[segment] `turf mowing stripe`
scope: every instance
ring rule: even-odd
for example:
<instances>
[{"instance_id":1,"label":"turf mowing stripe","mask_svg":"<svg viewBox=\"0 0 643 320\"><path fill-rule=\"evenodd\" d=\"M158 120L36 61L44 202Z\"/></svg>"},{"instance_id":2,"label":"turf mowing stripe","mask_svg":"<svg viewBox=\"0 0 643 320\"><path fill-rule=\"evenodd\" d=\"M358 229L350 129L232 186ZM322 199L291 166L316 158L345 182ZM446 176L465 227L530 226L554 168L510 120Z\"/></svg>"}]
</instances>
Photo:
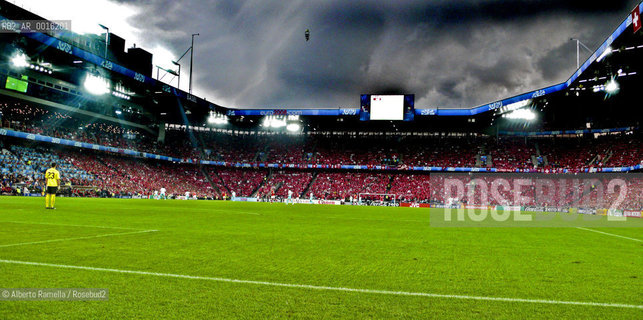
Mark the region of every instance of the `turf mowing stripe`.
<instances>
[{"instance_id":1,"label":"turf mowing stripe","mask_svg":"<svg viewBox=\"0 0 643 320\"><path fill-rule=\"evenodd\" d=\"M423 220L401 219L381 219L359 218L342 217L322 216L317 216L314 218L318 219L322 219L324 218L329 219L350 220L372 221L385 222L409 222L424 223L428 223L429 221L427 217L427 220Z\"/></svg>"},{"instance_id":2,"label":"turf mowing stripe","mask_svg":"<svg viewBox=\"0 0 643 320\"><path fill-rule=\"evenodd\" d=\"M575 227L578 229L594 232L598 233L615 237L617 237L630 240L639 242L643 242L643 240L639 239L633 238L628 237L615 234L604 232L592 229L580 227Z\"/></svg>"},{"instance_id":3,"label":"turf mowing stripe","mask_svg":"<svg viewBox=\"0 0 643 320\"><path fill-rule=\"evenodd\" d=\"M103 237L116 236L136 234L154 232L159 230L143 230L141 231L137 231L121 233L104 234L100 235L69 238L55 239L48 240L29 242L19 243L0 245L0 248L17 246L26 245L40 244L47 243L67 241L98 238Z\"/></svg>"},{"instance_id":4,"label":"turf mowing stripe","mask_svg":"<svg viewBox=\"0 0 643 320\"><path fill-rule=\"evenodd\" d=\"M212 209L206 208L202 210L205 211L210 212L214 211L221 212L229 214L244 215L260 215L262 214L254 212L238 211L232 211L224 209Z\"/></svg>"},{"instance_id":5,"label":"turf mowing stripe","mask_svg":"<svg viewBox=\"0 0 643 320\"><path fill-rule=\"evenodd\" d=\"M636 305L616 303L584 302L578 301L566 301L539 299L512 298L458 295L397 291L351 288L323 286L299 284L293 284L262 281L244 280L214 277L196 276L166 273L160 273L143 271L127 270L104 268L54 264L48 263L8 260L0 259L0 263L24 265L41 266L59 268L120 273L174 278L234 283L305 289L328 291L337 291L387 295L410 296L417 296L437 298L488 301L545 304L574 305L580 306L603 307L638 309L643 309L643 305Z\"/></svg>"},{"instance_id":6,"label":"turf mowing stripe","mask_svg":"<svg viewBox=\"0 0 643 320\"><path fill-rule=\"evenodd\" d=\"M42 222L38 222L18 221L0 221L0 223L7 223L24 224L45 225L62 226L77 227L98 228L108 229L125 230L138 230L140 231L144 229L141 229L132 228L124 227L102 226L89 225L85 225L65 224L50 223Z\"/></svg>"}]
</instances>

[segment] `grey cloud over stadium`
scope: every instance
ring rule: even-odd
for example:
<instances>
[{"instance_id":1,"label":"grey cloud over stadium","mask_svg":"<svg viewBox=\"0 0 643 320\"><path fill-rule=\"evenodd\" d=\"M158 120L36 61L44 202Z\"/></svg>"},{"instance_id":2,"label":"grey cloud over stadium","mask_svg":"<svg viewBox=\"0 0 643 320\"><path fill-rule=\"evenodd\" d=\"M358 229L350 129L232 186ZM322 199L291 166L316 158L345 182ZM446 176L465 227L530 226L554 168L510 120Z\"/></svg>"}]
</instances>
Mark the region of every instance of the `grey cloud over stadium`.
<instances>
[{"instance_id":1,"label":"grey cloud over stadium","mask_svg":"<svg viewBox=\"0 0 643 320\"><path fill-rule=\"evenodd\" d=\"M200 32L195 46L194 93L224 106L240 108L257 107L277 108L358 106L360 93L416 93L416 107L470 107L564 81L575 71L576 46L571 37L578 38L591 48L596 48L626 16L639 0L597 2L587 1L497 1L493 0L479 1L294 1L252 0L184 1L155 0L144 2L120 0L139 9L139 13L129 19L147 41L165 46L178 56L189 46L190 34ZM304 32L308 27L311 32L310 42L305 41ZM590 54L583 50L581 57L585 60ZM183 70L187 70L187 60L183 60Z\"/></svg>"}]
</instances>

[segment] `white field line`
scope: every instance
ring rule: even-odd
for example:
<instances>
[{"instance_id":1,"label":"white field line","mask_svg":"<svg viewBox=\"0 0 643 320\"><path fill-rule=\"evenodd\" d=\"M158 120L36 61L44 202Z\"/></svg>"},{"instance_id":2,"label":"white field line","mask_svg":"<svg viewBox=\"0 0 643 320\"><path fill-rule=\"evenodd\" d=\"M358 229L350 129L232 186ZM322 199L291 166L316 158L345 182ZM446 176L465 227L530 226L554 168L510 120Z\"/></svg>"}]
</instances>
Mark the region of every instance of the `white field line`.
<instances>
[{"instance_id":1,"label":"white field line","mask_svg":"<svg viewBox=\"0 0 643 320\"><path fill-rule=\"evenodd\" d=\"M17 221L0 221L0 223L5 223L26 224L41 225L64 226L74 227L97 228L109 229L122 230L135 230L142 231L143 229L130 228L126 227L101 226L91 225L87 225L65 224L50 223L42 222L37 222Z\"/></svg>"},{"instance_id":2,"label":"white field line","mask_svg":"<svg viewBox=\"0 0 643 320\"><path fill-rule=\"evenodd\" d=\"M643 240L629 237L624 236L610 233L605 232L587 228L579 227L575 227L578 229L589 231L602 234L625 239L639 242L643 242Z\"/></svg>"},{"instance_id":3,"label":"white field line","mask_svg":"<svg viewBox=\"0 0 643 320\"><path fill-rule=\"evenodd\" d=\"M116 233L97 235L92 236L76 237L70 238L54 239L39 241L27 242L10 244L0 245L0 249L1 248L26 245L41 244L47 243L67 241L98 238L104 237L117 236L136 234L147 233L152 232L156 232L159 230L143 230L141 231L136 231L120 233Z\"/></svg>"},{"instance_id":4,"label":"white field line","mask_svg":"<svg viewBox=\"0 0 643 320\"><path fill-rule=\"evenodd\" d=\"M296 284L261 281L232 279L227 278L185 275L177 274L115 269L94 267L66 265L36 262L32 262L0 259L0 263L10 264L38 266L71 269L106 272L129 274L163 277L221 282L245 284L315 290L324 291L332 291L362 293L373 294L405 296L417 296L435 298L486 301L523 303L567 305L620 308L643 309L643 305L637 305L617 303L586 302L578 301L569 301L538 299L510 298L443 294L417 292L395 291L351 288Z\"/></svg>"}]
</instances>

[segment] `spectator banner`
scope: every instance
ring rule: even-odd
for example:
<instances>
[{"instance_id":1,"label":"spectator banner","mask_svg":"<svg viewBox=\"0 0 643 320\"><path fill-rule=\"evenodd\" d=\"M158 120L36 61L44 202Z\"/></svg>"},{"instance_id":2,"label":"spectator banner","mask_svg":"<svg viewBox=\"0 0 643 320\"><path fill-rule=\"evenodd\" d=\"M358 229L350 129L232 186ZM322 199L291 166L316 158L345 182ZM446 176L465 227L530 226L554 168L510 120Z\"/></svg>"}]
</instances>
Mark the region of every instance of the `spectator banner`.
<instances>
[{"instance_id":1,"label":"spectator banner","mask_svg":"<svg viewBox=\"0 0 643 320\"><path fill-rule=\"evenodd\" d=\"M496 205L495 210L502 211L524 211L522 207L518 206L497 206Z\"/></svg>"},{"instance_id":2,"label":"spectator banner","mask_svg":"<svg viewBox=\"0 0 643 320\"><path fill-rule=\"evenodd\" d=\"M596 214L596 210L595 209L587 208L578 208L577 211L578 213L583 214L595 215Z\"/></svg>"},{"instance_id":3,"label":"spectator banner","mask_svg":"<svg viewBox=\"0 0 643 320\"><path fill-rule=\"evenodd\" d=\"M309 199L298 198L296 199L292 199L293 203L302 204L314 204L335 205L341 205L342 203L341 201L335 200L323 200L313 199L312 201ZM286 200L282 201L286 203Z\"/></svg>"},{"instance_id":4,"label":"spectator banner","mask_svg":"<svg viewBox=\"0 0 643 320\"><path fill-rule=\"evenodd\" d=\"M419 208L429 208L431 207L430 204L426 203L406 203L402 202L404 203L400 203L400 207L404 207Z\"/></svg>"},{"instance_id":5,"label":"spectator banner","mask_svg":"<svg viewBox=\"0 0 643 320\"><path fill-rule=\"evenodd\" d=\"M258 200L257 198L249 197L235 197L231 199L232 201L243 202L257 202Z\"/></svg>"},{"instance_id":6,"label":"spectator banner","mask_svg":"<svg viewBox=\"0 0 643 320\"><path fill-rule=\"evenodd\" d=\"M624 216L629 217L642 218L643 216L643 211L642 211L624 210L623 213Z\"/></svg>"},{"instance_id":7,"label":"spectator banner","mask_svg":"<svg viewBox=\"0 0 643 320\"><path fill-rule=\"evenodd\" d=\"M482 210L491 210L495 209L495 206L483 205L464 205L460 207L465 209Z\"/></svg>"}]
</instances>

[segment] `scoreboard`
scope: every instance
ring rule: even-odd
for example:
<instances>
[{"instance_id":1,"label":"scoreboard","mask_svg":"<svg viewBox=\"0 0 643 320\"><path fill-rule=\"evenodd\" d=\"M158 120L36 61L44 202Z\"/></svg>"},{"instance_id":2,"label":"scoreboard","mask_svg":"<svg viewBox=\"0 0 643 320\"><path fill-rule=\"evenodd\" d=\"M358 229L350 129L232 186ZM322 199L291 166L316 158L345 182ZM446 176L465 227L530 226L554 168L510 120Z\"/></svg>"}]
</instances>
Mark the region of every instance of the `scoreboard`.
<instances>
[{"instance_id":1,"label":"scoreboard","mask_svg":"<svg viewBox=\"0 0 643 320\"><path fill-rule=\"evenodd\" d=\"M386 95L362 94L360 98L360 120L364 121L377 120L400 121L412 121L414 118L414 94L398 95Z\"/></svg>"}]
</instances>

